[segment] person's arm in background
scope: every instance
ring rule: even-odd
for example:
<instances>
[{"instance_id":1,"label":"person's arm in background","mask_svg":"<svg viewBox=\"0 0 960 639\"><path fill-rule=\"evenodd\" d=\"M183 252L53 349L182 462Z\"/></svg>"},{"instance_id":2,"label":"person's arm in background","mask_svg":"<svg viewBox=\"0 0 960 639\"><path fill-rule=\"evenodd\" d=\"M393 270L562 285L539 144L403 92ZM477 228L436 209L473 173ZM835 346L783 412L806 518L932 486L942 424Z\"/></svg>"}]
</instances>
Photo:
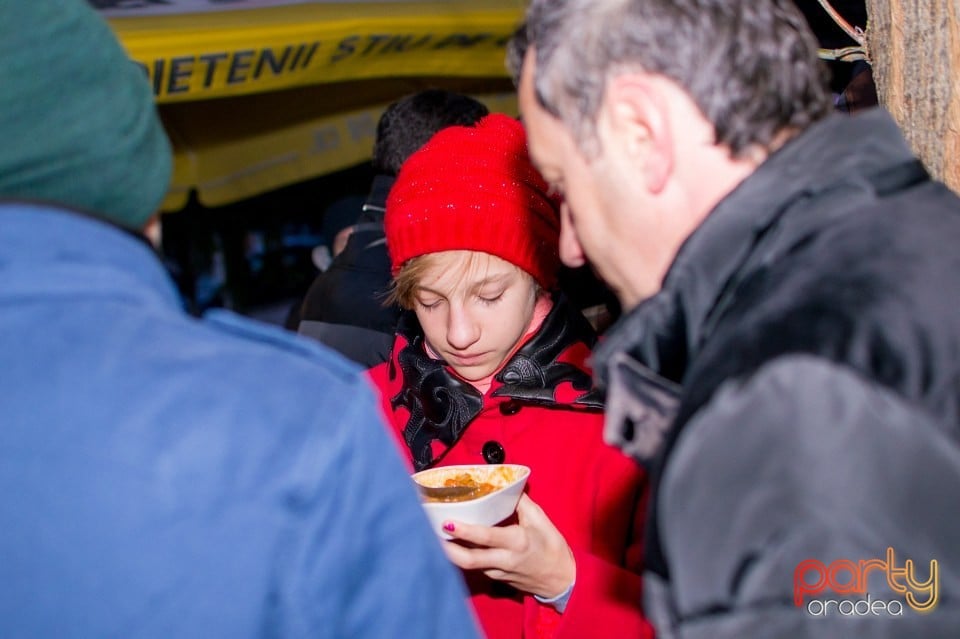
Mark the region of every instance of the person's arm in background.
<instances>
[{"instance_id":1,"label":"person's arm in background","mask_svg":"<svg viewBox=\"0 0 960 639\"><path fill-rule=\"evenodd\" d=\"M460 573L445 558L437 537L428 524L408 474L381 420L377 400L360 376L354 393L337 398L343 413L323 415L323 421L336 420L341 424L319 443L316 463L329 465L323 484L317 487L313 505L303 504L305 518L309 516L313 534L302 539L296 551L301 569L294 585L300 618L313 635L347 638L470 638L479 636ZM316 627L311 620L339 619L339 627Z\"/></svg>"},{"instance_id":2,"label":"person's arm in background","mask_svg":"<svg viewBox=\"0 0 960 639\"><path fill-rule=\"evenodd\" d=\"M740 385L721 386L712 400L687 424L666 467L658 497L658 527L670 580L649 574L644 586L648 612L662 639L846 637L898 638L907 637L954 637L960 624L960 543L960 519L955 515L960 474L960 448L943 427L888 390L865 383L856 373L812 357L796 356L777 360ZM887 547L895 549L895 569L902 569L906 560L914 561L917 579L928 579L931 559L939 562L939 602L935 609L920 614L888 586L885 569L872 570L864 585L872 601L898 602L903 614L840 614L835 603L826 616L811 601L855 601L867 600L867 594L812 588L820 578L815 570L800 576L811 588L797 587L797 565L812 558L827 567L838 560L886 562ZM854 577L843 570L834 579L845 587ZM930 595L916 592L922 603Z\"/></svg>"}]
</instances>

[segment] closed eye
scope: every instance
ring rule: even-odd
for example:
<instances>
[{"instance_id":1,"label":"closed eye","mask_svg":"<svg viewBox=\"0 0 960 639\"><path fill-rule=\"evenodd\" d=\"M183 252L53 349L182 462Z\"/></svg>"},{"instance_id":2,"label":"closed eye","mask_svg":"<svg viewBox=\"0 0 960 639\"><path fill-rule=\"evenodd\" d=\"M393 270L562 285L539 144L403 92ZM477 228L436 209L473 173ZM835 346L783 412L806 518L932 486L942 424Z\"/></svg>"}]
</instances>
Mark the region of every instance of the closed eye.
<instances>
[{"instance_id":1,"label":"closed eye","mask_svg":"<svg viewBox=\"0 0 960 639\"><path fill-rule=\"evenodd\" d=\"M440 306L442 300L439 299L426 301L418 299L417 304L422 308L426 310L432 310Z\"/></svg>"}]
</instances>

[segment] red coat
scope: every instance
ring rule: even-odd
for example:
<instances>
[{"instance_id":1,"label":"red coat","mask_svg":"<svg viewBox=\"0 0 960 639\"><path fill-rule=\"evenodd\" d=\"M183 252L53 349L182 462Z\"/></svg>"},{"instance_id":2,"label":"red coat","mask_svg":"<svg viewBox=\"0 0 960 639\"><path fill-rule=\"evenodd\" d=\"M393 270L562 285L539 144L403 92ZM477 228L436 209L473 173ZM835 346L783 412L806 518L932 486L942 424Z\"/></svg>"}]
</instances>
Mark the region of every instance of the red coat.
<instances>
[{"instance_id":1,"label":"red coat","mask_svg":"<svg viewBox=\"0 0 960 639\"><path fill-rule=\"evenodd\" d=\"M541 328L498 374L485 396L472 398L461 430L455 429L453 446L433 439L428 447L413 445L421 453L419 461L407 442L416 430L408 425L412 415L437 414L435 410L420 411L409 403L425 380L446 371L448 380L454 377L436 361L426 357L416 322L407 315L389 361L370 370L369 376L381 392L383 408L408 459L417 467L493 462L521 463L533 469L526 489L565 537L576 559L576 585L563 615L529 595L475 572L465 574L482 628L491 639L530 637L582 638L646 638L654 635L641 610L642 535L647 488L645 472L631 460L602 441L602 416L589 383L589 370L584 362L590 350L579 332L570 328L565 303L556 305ZM543 344L556 344L559 330L562 343L532 376L530 362L547 351ZM504 373L512 369L533 383L508 384ZM490 441L499 444L504 453L503 459L492 457ZM453 388L465 394L472 390L452 382ZM463 404L451 412L464 411ZM438 463L430 458L443 456Z\"/></svg>"}]
</instances>

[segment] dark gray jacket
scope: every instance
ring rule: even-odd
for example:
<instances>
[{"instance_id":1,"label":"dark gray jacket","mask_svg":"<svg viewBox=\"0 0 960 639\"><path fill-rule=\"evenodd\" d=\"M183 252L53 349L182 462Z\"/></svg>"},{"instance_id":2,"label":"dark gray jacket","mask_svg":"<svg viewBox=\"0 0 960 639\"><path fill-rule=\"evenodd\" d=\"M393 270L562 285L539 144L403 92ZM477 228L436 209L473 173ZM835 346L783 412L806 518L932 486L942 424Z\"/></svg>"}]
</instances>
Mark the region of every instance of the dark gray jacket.
<instances>
[{"instance_id":1,"label":"dark gray jacket","mask_svg":"<svg viewBox=\"0 0 960 639\"><path fill-rule=\"evenodd\" d=\"M620 320L595 353L596 374L607 395L607 437L653 469L655 478L645 580L646 607L662 639L890 637L957 637L960 633L960 518L956 512L960 488L960 200L941 184L929 180L888 115L877 109L858 116L831 116L786 145L724 199L681 248L660 292ZM882 565L900 569L911 559L918 579L926 580L933 560L938 562L937 604L926 614L917 613L888 583ZM860 561L876 559L862 587L848 593L852 574L841 570L817 593L817 580L844 559L859 571ZM886 612L876 605L863 615L867 599L890 604ZM914 603L924 604L931 594L916 590Z\"/></svg>"}]
</instances>

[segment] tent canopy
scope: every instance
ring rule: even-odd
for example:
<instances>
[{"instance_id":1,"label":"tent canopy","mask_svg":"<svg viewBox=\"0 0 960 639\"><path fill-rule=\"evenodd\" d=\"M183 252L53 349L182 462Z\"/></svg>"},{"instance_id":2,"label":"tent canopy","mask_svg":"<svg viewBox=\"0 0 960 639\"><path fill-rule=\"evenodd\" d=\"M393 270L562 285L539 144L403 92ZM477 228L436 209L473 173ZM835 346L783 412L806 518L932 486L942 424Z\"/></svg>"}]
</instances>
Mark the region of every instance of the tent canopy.
<instances>
[{"instance_id":1,"label":"tent canopy","mask_svg":"<svg viewBox=\"0 0 960 639\"><path fill-rule=\"evenodd\" d=\"M89 0L110 22L132 58L146 72L175 147L174 183L163 207L167 212L182 208L192 191L205 206L218 206L363 162L370 157L376 121L387 104L404 94L434 85L478 96L494 110L516 113L515 98L504 64L505 44L522 18L525 0ZM825 47L843 47L853 43L819 4L797 2ZM863 0L833 0L836 10L858 27L866 23Z\"/></svg>"},{"instance_id":2,"label":"tent canopy","mask_svg":"<svg viewBox=\"0 0 960 639\"><path fill-rule=\"evenodd\" d=\"M433 85L477 96L495 111L516 112L515 100L504 63L505 45L522 17L522 0L345 1L259 0L90 0L108 20L132 58L147 74L175 149L174 182L162 209L170 212L183 207L192 190L205 206L218 206L363 162L370 158L376 122L386 105L400 96Z\"/></svg>"}]
</instances>

